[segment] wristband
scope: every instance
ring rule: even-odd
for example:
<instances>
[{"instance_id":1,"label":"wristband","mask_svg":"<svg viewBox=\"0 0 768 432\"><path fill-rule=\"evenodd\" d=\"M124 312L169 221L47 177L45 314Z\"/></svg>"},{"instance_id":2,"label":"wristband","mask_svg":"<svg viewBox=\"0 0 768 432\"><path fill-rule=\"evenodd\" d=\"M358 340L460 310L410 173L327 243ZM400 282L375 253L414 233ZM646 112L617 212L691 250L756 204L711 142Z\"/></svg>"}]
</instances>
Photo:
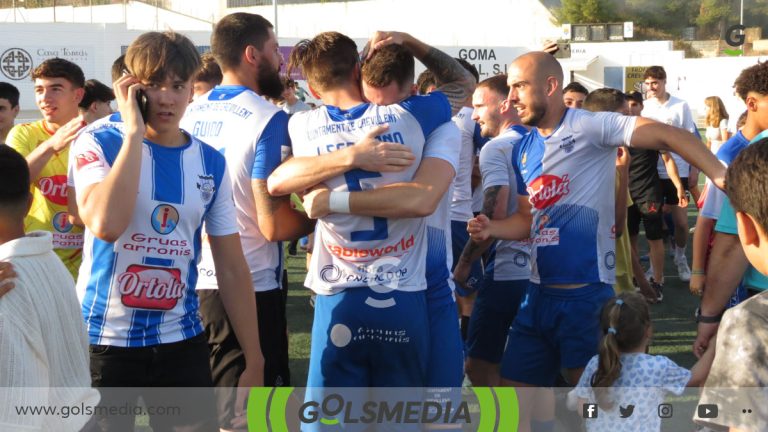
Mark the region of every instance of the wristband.
<instances>
[{"instance_id":1,"label":"wristband","mask_svg":"<svg viewBox=\"0 0 768 432\"><path fill-rule=\"evenodd\" d=\"M330 212L335 213L343 213L350 214L350 192L330 192L329 197L329 206Z\"/></svg>"},{"instance_id":2,"label":"wristband","mask_svg":"<svg viewBox=\"0 0 768 432\"><path fill-rule=\"evenodd\" d=\"M697 270L693 269L695 270L691 270L691 274L694 275L706 275L706 272L703 270Z\"/></svg>"},{"instance_id":3,"label":"wristband","mask_svg":"<svg viewBox=\"0 0 768 432\"><path fill-rule=\"evenodd\" d=\"M696 323L705 323L709 324L718 323L722 320L723 312L719 314L714 316L710 316L702 315L700 308L697 308L695 314L695 319Z\"/></svg>"}]
</instances>

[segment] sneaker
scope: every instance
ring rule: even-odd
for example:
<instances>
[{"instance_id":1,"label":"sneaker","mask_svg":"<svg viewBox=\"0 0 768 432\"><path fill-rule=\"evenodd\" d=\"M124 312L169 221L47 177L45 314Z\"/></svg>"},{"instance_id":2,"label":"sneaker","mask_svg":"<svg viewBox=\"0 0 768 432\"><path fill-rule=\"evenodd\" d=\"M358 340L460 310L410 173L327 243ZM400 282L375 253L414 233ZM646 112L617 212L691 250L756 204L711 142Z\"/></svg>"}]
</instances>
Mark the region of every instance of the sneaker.
<instances>
[{"instance_id":1,"label":"sneaker","mask_svg":"<svg viewBox=\"0 0 768 432\"><path fill-rule=\"evenodd\" d=\"M660 302L663 300L663 292L664 288L663 284L656 282L652 277L648 279L651 286L651 287L655 292L656 293L657 301Z\"/></svg>"},{"instance_id":2,"label":"sneaker","mask_svg":"<svg viewBox=\"0 0 768 432\"><path fill-rule=\"evenodd\" d=\"M651 280L652 279L654 274L652 265L649 265L649 267L647 271L645 273L645 277L647 280Z\"/></svg>"},{"instance_id":3,"label":"sneaker","mask_svg":"<svg viewBox=\"0 0 768 432\"><path fill-rule=\"evenodd\" d=\"M650 262L650 256L647 254L639 257L640 262Z\"/></svg>"},{"instance_id":4,"label":"sneaker","mask_svg":"<svg viewBox=\"0 0 768 432\"><path fill-rule=\"evenodd\" d=\"M681 281L685 282L689 282L691 278L691 271L687 263L687 260L684 256L679 259L675 258L675 263L677 267L679 277Z\"/></svg>"}]
</instances>

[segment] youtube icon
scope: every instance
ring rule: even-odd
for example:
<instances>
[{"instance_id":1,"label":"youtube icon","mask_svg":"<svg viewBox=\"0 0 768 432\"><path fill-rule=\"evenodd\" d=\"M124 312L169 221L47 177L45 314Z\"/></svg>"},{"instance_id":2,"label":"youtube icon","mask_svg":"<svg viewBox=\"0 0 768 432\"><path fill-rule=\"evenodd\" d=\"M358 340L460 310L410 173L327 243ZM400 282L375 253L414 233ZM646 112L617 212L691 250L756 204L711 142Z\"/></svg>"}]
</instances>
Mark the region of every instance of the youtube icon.
<instances>
[{"instance_id":1,"label":"youtube icon","mask_svg":"<svg viewBox=\"0 0 768 432\"><path fill-rule=\"evenodd\" d=\"M698 406L697 413L699 418L703 418L707 419L716 418L718 417L718 405L714 404L702 404Z\"/></svg>"}]
</instances>

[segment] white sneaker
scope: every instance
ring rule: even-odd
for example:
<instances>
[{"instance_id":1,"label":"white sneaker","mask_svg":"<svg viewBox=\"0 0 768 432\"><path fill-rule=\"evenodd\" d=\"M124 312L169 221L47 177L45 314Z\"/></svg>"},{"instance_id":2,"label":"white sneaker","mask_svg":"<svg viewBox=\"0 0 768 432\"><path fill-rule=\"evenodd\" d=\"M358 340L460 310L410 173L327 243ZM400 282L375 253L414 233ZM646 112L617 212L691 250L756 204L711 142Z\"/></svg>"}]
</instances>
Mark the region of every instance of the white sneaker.
<instances>
[{"instance_id":1,"label":"white sneaker","mask_svg":"<svg viewBox=\"0 0 768 432\"><path fill-rule=\"evenodd\" d=\"M649 267L647 271L645 272L645 276L646 280L650 280L652 279L654 274L652 265L649 265Z\"/></svg>"},{"instance_id":2,"label":"white sneaker","mask_svg":"<svg viewBox=\"0 0 768 432\"><path fill-rule=\"evenodd\" d=\"M681 281L685 282L689 282L691 278L691 271L687 263L687 260L684 256L680 259L675 259L675 263L677 266L678 274Z\"/></svg>"}]
</instances>

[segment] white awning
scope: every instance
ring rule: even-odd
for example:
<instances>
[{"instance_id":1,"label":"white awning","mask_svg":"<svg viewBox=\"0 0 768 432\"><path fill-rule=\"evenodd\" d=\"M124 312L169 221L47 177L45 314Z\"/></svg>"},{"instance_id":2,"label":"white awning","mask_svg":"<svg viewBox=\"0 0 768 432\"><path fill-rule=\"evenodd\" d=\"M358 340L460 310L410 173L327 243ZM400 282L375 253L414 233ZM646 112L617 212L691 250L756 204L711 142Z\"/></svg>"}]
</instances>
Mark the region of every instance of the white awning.
<instances>
[{"instance_id":1,"label":"white awning","mask_svg":"<svg viewBox=\"0 0 768 432\"><path fill-rule=\"evenodd\" d=\"M565 71L577 72L578 71L586 71L592 63L593 64L600 56L594 56L592 57L574 58L558 59L558 60Z\"/></svg>"}]
</instances>

